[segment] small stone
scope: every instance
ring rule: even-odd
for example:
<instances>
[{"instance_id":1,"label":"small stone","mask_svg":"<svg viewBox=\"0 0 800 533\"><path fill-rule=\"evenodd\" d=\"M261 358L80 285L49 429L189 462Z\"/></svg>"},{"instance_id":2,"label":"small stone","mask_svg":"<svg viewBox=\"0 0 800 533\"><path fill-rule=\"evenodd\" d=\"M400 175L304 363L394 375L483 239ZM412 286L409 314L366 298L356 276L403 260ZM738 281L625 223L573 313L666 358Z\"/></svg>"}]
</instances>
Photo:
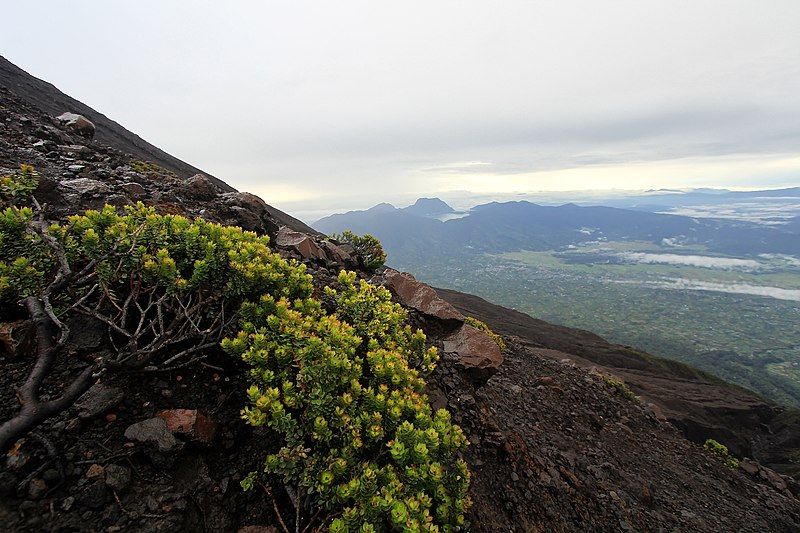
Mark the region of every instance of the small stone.
<instances>
[{"instance_id":1,"label":"small stone","mask_svg":"<svg viewBox=\"0 0 800 533\"><path fill-rule=\"evenodd\" d=\"M169 430L165 421L161 418L152 418L131 425L126 429L124 434L127 439L144 443L156 445L160 451L165 452L182 449L183 445Z\"/></svg>"},{"instance_id":2,"label":"small stone","mask_svg":"<svg viewBox=\"0 0 800 533\"><path fill-rule=\"evenodd\" d=\"M87 392L83 394L75 406L78 410L78 415L82 420L91 419L102 415L118 406L122 401L124 397L123 391L119 388L106 385L102 383L97 383L90 388Z\"/></svg>"},{"instance_id":3,"label":"small stone","mask_svg":"<svg viewBox=\"0 0 800 533\"><path fill-rule=\"evenodd\" d=\"M36 500L43 496L47 490L47 486L46 482L42 479L38 478L34 478L29 482L28 489L28 497L33 500Z\"/></svg>"},{"instance_id":4,"label":"small stone","mask_svg":"<svg viewBox=\"0 0 800 533\"><path fill-rule=\"evenodd\" d=\"M45 482L49 484L53 484L59 481L61 477L59 473L56 469L51 468L46 470L42 473L42 477Z\"/></svg>"},{"instance_id":5,"label":"small stone","mask_svg":"<svg viewBox=\"0 0 800 533\"><path fill-rule=\"evenodd\" d=\"M69 511L71 509L75 502L75 498L71 496L69 496L63 500L61 505L61 509L65 511Z\"/></svg>"},{"instance_id":6,"label":"small stone","mask_svg":"<svg viewBox=\"0 0 800 533\"><path fill-rule=\"evenodd\" d=\"M97 482L90 485L82 491L76 500L78 504L89 509L96 510L102 509L105 505L108 499L108 490L105 484L101 482Z\"/></svg>"},{"instance_id":7,"label":"small stone","mask_svg":"<svg viewBox=\"0 0 800 533\"><path fill-rule=\"evenodd\" d=\"M105 470L105 483L113 490L118 493L122 492L127 488L131 480L131 471L129 468L119 465L112 464L107 466Z\"/></svg>"},{"instance_id":8,"label":"small stone","mask_svg":"<svg viewBox=\"0 0 800 533\"><path fill-rule=\"evenodd\" d=\"M83 171L86 168L85 165L76 164L72 165L69 165L67 169L74 173L79 173Z\"/></svg>"},{"instance_id":9,"label":"small stone","mask_svg":"<svg viewBox=\"0 0 800 533\"><path fill-rule=\"evenodd\" d=\"M161 411L156 416L164 420L168 429L174 433L184 435L198 442L206 444L210 444L213 440L216 433L217 424L201 412L196 410L184 409L170 409Z\"/></svg>"},{"instance_id":10,"label":"small stone","mask_svg":"<svg viewBox=\"0 0 800 533\"><path fill-rule=\"evenodd\" d=\"M90 466L87 471L86 476L89 479L96 478L104 475L105 471L104 467L100 465L95 463Z\"/></svg>"}]
</instances>

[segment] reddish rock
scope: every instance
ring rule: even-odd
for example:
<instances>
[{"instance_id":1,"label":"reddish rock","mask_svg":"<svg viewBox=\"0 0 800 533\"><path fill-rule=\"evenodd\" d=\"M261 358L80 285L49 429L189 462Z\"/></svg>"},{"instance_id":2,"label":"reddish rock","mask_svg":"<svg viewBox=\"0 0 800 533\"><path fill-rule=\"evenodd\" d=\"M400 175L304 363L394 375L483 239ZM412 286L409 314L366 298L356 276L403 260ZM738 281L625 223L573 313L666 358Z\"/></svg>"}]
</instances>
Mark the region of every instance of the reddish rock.
<instances>
[{"instance_id":1,"label":"reddish rock","mask_svg":"<svg viewBox=\"0 0 800 533\"><path fill-rule=\"evenodd\" d=\"M18 357L27 354L32 354L35 341L35 333L30 321L23 320L7 323L0 323L0 353L8 357Z\"/></svg>"},{"instance_id":2,"label":"reddish rock","mask_svg":"<svg viewBox=\"0 0 800 533\"><path fill-rule=\"evenodd\" d=\"M745 458L741 460L739 465L741 469L750 475L757 475L759 471L759 464L753 460Z\"/></svg>"},{"instance_id":3,"label":"reddish rock","mask_svg":"<svg viewBox=\"0 0 800 533\"><path fill-rule=\"evenodd\" d=\"M213 440L216 433L217 424L212 420L199 411L191 409L169 409L158 412L156 416L164 421L167 425L167 429L173 433L183 435L193 440L206 444L210 444Z\"/></svg>"},{"instance_id":4,"label":"reddish rock","mask_svg":"<svg viewBox=\"0 0 800 533\"><path fill-rule=\"evenodd\" d=\"M454 320L462 322L466 319L456 308L439 297L435 290L429 286L416 280L411 274L399 272L388 268L383 275L386 287L394 294L402 305L413 308L424 314L444 320ZM499 349L495 346L499 354Z\"/></svg>"},{"instance_id":5,"label":"reddish rock","mask_svg":"<svg viewBox=\"0 0 800 533\"><path fill-rule=\"evenodd\" d=\"M470 377L477 381L485 381L498 370L504 359L498 346L488 334L471 326L464 324L453 334L444 340L444 352L457 355L460 366L466 370Z\"/></svg>"},{"instance_id":6,"label":"reddish rock","mask_svg":"<svg viewBox=\"0 0 800 533\"><path fill-rule=\"evenodd\" d=\"M296 231L292 230L286 226L282 226L279 230L276 237L276 245L281 248L294 250L298 253L305 259L321 259L325 260L327 258L324 251L314 241L309 235Z\"/></svg>"},{"instance_id":7,"label":"reddish rock","mask_svg":"<svg viewBox=\"0 0 800 533\"><path fill-rule=\"evenodd\" d=\"M335 244L329 241L320 241L320 246L330 260L341 265L353 265L357 263L353 256L349 253L341 246Z\"/></svg>"}]
</instances>

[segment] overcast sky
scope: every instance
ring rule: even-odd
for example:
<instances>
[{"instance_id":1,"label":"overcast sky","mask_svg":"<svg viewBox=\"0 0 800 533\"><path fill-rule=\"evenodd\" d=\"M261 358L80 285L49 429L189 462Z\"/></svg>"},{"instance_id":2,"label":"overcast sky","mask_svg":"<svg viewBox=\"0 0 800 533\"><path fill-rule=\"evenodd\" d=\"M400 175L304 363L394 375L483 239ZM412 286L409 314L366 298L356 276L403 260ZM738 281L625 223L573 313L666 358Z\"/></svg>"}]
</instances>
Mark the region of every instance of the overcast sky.
<instances>
[{"instance_id":1,"label":"overcast sky","mask_svg":"<svg viewBox=\"0 0 800 533\"><path fill-rule=\"evenodd\" d=\"M44 2L4 1L0 52L14 63L114 119L159 147L277 206L311 219L311 213L370 206L378 201L403 202L417 196L459 191L489 193L522 191L707 186L764 187L800 185L800 1L511 1L251 1L151 1L121 2L72 0Z\"/></svg>"}]
</instances>

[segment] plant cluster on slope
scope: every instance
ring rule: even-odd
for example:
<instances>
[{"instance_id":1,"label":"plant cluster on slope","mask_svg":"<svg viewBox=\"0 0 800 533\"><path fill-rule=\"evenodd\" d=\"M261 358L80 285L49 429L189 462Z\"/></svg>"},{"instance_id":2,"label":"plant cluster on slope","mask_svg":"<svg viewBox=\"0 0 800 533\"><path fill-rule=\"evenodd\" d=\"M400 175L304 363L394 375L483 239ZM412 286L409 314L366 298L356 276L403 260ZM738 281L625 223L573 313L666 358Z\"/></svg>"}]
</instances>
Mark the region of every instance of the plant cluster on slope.
<instances>
[{"instance_id":1,"label":"plant cluster on slope","mask_svg":"<svg viewBox=\"0 0 800 533\"><path fill-rule=\"evenodd\" d=\"M141 204L126 207L122 214L110 206L70 217L64 224L45 224L42 208L33 200L34 208L8 205L33 190L27 180L32 168L3 183L2 199L7 206L0 214L0 320L20 315L15 303L22 302L37 332L37 362L19 390L20 411L0 426L0 449L4 450L45 419L70 406L101 373L118 368L142 370L176 368L199 360L225 336L241 331L224 342L224 348L251 364L249 402L242 414L252 426L268 425L282 444L278 453L266 457L264 470L282 477L296 504L298 525L303 512L324 511L332 531L375 531L399 528L423 531L451 530L461 524L468 500L469 473L464 462L456 459L467 439L444 410L433 412L424 393L423 375L435 368L436 349L426 349L425 335L408 327L406 314L385 289L355 281L355 273L341 273L339 291L328 287L326 298L334 302L335 311L327 311L313 293L312 281L302 264L285 260L268 248L268 238L235 228L173 215L161 215ZM105 328L112 351L90 362L57 397L43 400L41 386L71 335L69 320L78 314L93 318ZM255 481L254 473L245 479L245 486Z\"/></svg>"},{"instance_id":2,"label":"plant cluster on slope","mask_svg":"<svg viewBox=\"0 0 800 533\"><path fill-rule=\"evenodd\" d=\"M379 240L375 237L369 234L361 236L357 235L351 231L346 230L340 234L335 234L331 237L338 241L349 244L353 247L356 253L361 259L363 267L368 270L375 270L382 266L385 262L387 257Z\"/></svg>"},{"instance_id":3,"label":"plant cluster on slope","mask_svg":"<svg viewBox=\"0 0 800 533\"><path fill-rule=\"evenodd\" d=\"M705 449L721 459L729 467L734 469L739 467L739 460L730 455L727 446L724 445L713 439L707 439L704 444Z\"/></svg>"},{"instance_id":4,"label":"plant cluster on slope","mask_svg":"<svg viewBox=\"0 0 800 533\"><path fill-rule=\"evenodd\" d=\"M250 404L242 413L252 426L267 426L280 436L282 447L265 459L264 472L280 475L287 487L293 488L296 503L310 496L316 508L325 510L331 517L330 531L379 531L397 529L413 531L450 531L462 523L468 500L469 473L464 462L454 458L466 445L466 438L444 409L433 412L423 391L425 384L423 374L433 370L437 357L436 349L425 349L425 335L406 326L406 314L385 289L356 279L355 273L342 271L339 276L340 289L325 288L335 303L336 311L328 314L316 299L307 298L291 301L266 295L258 302L243 306L244 328L237 336L223 342L224 348L251 364ZM253 473L243 484L249 488L257 477Z\"/></svg>"}]
</instances>

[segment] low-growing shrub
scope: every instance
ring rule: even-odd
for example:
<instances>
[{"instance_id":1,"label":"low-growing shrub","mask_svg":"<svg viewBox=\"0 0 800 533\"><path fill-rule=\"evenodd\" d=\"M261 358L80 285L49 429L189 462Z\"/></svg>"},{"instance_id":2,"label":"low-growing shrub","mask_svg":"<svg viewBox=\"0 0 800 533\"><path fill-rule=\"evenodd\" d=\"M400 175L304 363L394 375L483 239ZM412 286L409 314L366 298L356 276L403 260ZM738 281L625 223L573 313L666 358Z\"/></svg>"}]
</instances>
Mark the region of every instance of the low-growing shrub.
<instances>
[{"instance_id":1,"label":"low-growing shrub","mask_svg":"<svg viewBox=\"0 0 800 533\"><path fill-rule=\"evenodd\" d=\"M172 215L160 215L141 204L126 207L122 215L112 206L69 217L66 223L46 225L38 208L10 206L0 213L0 319L13 318L22 310L16 303L22 302L37 331L37 363L19 389L20 411L10 420L0 425L0 453L43 420L70 406L100 373L117 368L148 370L163 370L187 365L206 357L223 337L237 330L241 302L255 300L266 292L277 298L307 298L312 292L311 279L301 264L286 261L268 248L268 238L238 229ZM70 336L70 319L78 314L91 318L98 328L104 328L110 349L97 353L56 399L42 400L38 389Z\"/></svg>"},{"instance_id":2,"label":"low-growing shrub","mask_svg":"<svg viewBox=\"0 0 800 533\"><path fill-rule=\"evenodd\" d=\"M633 391L628 386L625 382L614 377L606 374L599 373L598 375L602 381L611 387L618 393L625 398L638 404L639 400Z\"/></svg>"},{"instance_id":3,"label":"low-growing shrub","mask_svg":"<svg viewBox=\"0 0 800 533\"><path fill-rule=\"evenodd\" d=\"M361 259L363 267L369 270L374 270L382 266L386 260L386 255L379 240L370 234L359 236L347 229L344 233L331 235L335 240L352 245L356 253Z\"/></svg>"},{"instance_id":4,"label":"low-growing shrub","mask_svg":"<svg viewBox=\"0 0 800 533\"><path fill-rule=\"evenodd\" d=\"M37 187L38 183L38 178L33 166L26 164L22 164L19 171L13 174L0 176L0 200L6 201L14 203L29 196Z\"/></svg>"},{"instance_id":5,"label":"low-growing shrub","mask_svg":"<svg viewBox=\"0 0 800 533\"><path fill-rule=\"evenodd\" d=\"M468 316L465 322L469 325L475 328L483 331L487 333L498 346L501 351L505 351L507 346L505 342L501 336L493 331L487 324L481 321L474 317Z\"/></svg>"},{"instance_id":6,"label":"low-growing shrub","mask_svg":"<svg viewBox=\"0 0 800 533\"><path fill-rule=\"evenodd\" d=\"M704 444L704 449L710 452L721 459L729 468L738 468L740 462L736 458L730 455L727 446L724 445L713 439L707 439Z\"/></svg>"},{"instance_id":7,"label":"low-growing shrub","mask_svg":"<svg viewBox=\"0 0 800 533\"><path fill-rule=\"evenodd\" d=\"M426 349L425 335L405 324L407 317L401 306L392 302L389 292L364 281L357 282L355 273L342 272L339 276L340 289L326 288L327 293L336 303L336 312L326 313L318 301L308 298L293 300L267 295L243 307L244 327L237 336L223 341L223 348L251 364L249 402L242 415L253 426L268 426L280 440L281 449L265 458L264 472L278 475L294 493L296 503L310 498L312 505L302 511L309 514L321 509L328 514L331 532L403 530L414 531L449 531L463 523L470 474L464 461L455 457L468 444L460 428L452 423L446 410L433 412L425 395L423 374L433 370L438 355L434 348ZM244 488L252 487L258 474L254 472L243 481Z\"/></svg>"}]
</instances>

